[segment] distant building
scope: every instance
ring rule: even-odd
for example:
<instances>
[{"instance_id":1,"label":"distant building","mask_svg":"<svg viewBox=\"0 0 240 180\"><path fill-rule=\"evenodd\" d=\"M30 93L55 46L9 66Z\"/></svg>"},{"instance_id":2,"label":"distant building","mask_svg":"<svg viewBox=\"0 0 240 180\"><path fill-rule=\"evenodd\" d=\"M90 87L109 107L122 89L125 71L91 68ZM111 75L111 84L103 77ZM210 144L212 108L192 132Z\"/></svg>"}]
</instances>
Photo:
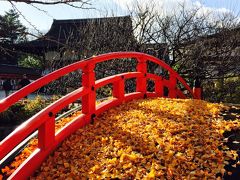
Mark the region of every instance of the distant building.
<instances>
[{"instance_id":1,"label":"distant building","mask_svg":"<svg viewBox=\"0 0 240 180\"><path fill-rule=\"evenodd\" d=\"M6 54L2 53L0 56L0 86L3 78L9 78L14 79L14 83L24 74L28 75L30 79L35 79L58 68L93 55L116 51L125 51L134 50L135 42L133 34L132 21L130 16L124 16L120 17L112 17L100 18L82 19L54 20L50 29L46 34L33 41L25 42L9 47L11 54ZM42 73L39 69L26 68L18 67L18 59L21 55L26 53L30 55L36 55L41 58L45 65L45 68Z\"/></svg>"},{"instance_id":2,"label":"distant building","mask_svg":"<svg viewBox=\"0 0 240 180\"><path fill-rule=\"evenodd\" d=\"M2 48L0 54L0 91L2 88L2 86L5 79L10 79L11 84L13 88L12 90L16 90L18 87L18 82L21 78L22 79L23 74L27 74L27 75L30 80L34 80L41 77L41 73L42 74L40 69L29 68L19 67L18 64L18 58L21 56L17 52L15 48L16 47L10 46L12 47L6 46L2 46Z\"/></svg>"},{"instance_id":3,"label":"distant building","mask_svg":"<svg viewBox=\"0 0 240 180\"><path fill-rule=\"evenodd\" d=\"M9 77L16 79L20 78L24 74L28 74L30 79L35 79L54 70L79 60L99 54L117 51L138 51L151 54L161 59L169 59L166 46L163 44L143 44L140 50L137 46L137 42L134 36L132 24L132 20L130 16L122 16L120 17L109 17L101 18L79 19L57 20L54 19L51 27L47 33L35 40L30 41L17 44L13 47L11 47L16 54L11 57L14 59L6 58L0 58L1 69L0 70L0 79ZM20 56L22 54L36 55L41 58L45 65L45 70L44 68L41 73L39 69L24 68L17 67L17 60ZM153 49L153 54L152 54L151 49Z\"/></svg>"},{"instance_id":4,"label":"distant building","mask_svg":"<svg viewBox=\"0 0 240 180\"><path fill-rule=\"evenodd\" d=\"M206 78L216 79L229 76L235 77L240 76L240 27L232 29L222 29L217 33L202 37L196 39L196 40L183 44L183 50L186 56L191 58L193 62L194 60L199 59L198 68L199 66L199 72L196 73L201 77ZM192 69L192 62L186 68ZM182 62L186 60L185 58L182 58ZM200 74L204 72L201 70L205 70L205 74Z\"/></svg>"},{"instance_id":5,"label":"distant building","mask_svg":"<svg viewBox=\"0 0 240 180\"><path fill-rule=\"evenodd\" d=\"M52 25L49 31L43 36L35 40L25 43L19 44L17 49L28 53L37 55L42 57L43 61L46 62L46 66L50 66L56 68L66 65L78 60L95 55L109 52L118 51L125 51L134 50L135 42L136 44L133 34L132 21L130 16L124 16L120 17L112 17L100 18L82 19L54 20Z\"/></svg>"},{"instance_id":6,"label":"distant building","mask_svg":"<svg viewBox=\"0 0 240 180\"><path fill-rule=\"evenodd\" d=\"M15 65L12 65L0 64L0 91L2 88L2 86L5 79L10 79L10 81L12 85L13 89L11 90L17 90L18 88L18 83L20 79L22 79L23 74L27 74L27 75L30 80L34 80L40 78L42 73L40 69L36 69L30 68L19 67Z\"/></svg>"}]
</instances>

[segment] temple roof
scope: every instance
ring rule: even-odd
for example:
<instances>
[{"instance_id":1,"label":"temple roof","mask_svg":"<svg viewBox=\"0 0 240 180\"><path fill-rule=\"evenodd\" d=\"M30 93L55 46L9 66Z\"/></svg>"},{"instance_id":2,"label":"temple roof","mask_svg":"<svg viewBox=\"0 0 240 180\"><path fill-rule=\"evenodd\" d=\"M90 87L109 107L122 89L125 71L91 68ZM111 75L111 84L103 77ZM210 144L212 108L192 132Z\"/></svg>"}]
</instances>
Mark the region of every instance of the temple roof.
<instances>
[{"instance_id":1,"label":"temple roof","mask_svg":"<svg viewBox=\"0 0 240 180\"><path fill-rule=\"evenodd\" d=\"M116 34L123 36L132 36L132 22L130 16L122 16L120 17L112 17L98 18L82 19L78 19L58 20L54 19L51 27L49 31L44 35L35 40L17 45L17 49L25 51L32 51L36 52L48 49L55 49L73 43L80 43L86 40L87 35L95 31L94 38L96 39L98 35L105 34L112 38Z\"/></svg>"}]
</instances>

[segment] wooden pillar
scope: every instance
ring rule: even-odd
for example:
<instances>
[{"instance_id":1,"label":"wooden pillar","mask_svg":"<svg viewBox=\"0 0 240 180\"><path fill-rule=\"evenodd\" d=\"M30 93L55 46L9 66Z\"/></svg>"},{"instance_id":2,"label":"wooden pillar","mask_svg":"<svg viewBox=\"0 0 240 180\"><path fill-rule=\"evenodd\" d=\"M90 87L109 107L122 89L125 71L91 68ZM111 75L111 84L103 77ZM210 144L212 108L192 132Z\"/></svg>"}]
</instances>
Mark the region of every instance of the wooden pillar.
<instances>
[{"instance_id":1,"label":"wooden pillar","mask_svg":"<svg viewBox=\"0 0 240 180\"><path fill-rule=\"evenodd\" d=\"M138 77L136 83L136 92L140 92L144 95L146 94L147 88L147 77L146 79L147 71L147 60L142 58L140 58L139 57L138 62L136 70L137 68L137 72L141 72L143 76L142 77Z\"/></svg>"},{"instance_id":2,"label":"wooden pillar","mask_svg":"<svg viewBox=\"0 0 240 180\"><path fill-rule=\"evenodd\" d=\"M169 83L170 83L169 90L169 95L168 93L169 98L176 98L177 96L176 87L177 89L176 84L177 86L177 81L176 77L172 74L170 72Z\"/></svg>"},{"instance_id":3,"label":"wooden pillar","mask_svg":"<svg viewBox=\"0 0 240 180\"><path fill-rule=\"evenodd\" d=\"M196 99L201 99L202 97L202 93L201 82L199 78L196 78L194 82L193 92L195 100Z\"/></svg>"},{"instance_id":4,"label":"wooden pillar","mask_svg":"<svg viewBox=\"0 0 240 180\"><path fill-rule=\"evenodd\" d=\"M161 76L161 79L156 80L155 83L155 92L157 93L158 97L163 97L164 93L163 92L163 81Z\"/></svg>"},{"instance_id":5,"label":"wooden pillar","mask_svg":"<svg viewBox=\"0 0 240 180\"><path fill-rule=\"evenodd\" d=\"M125 88L124 90L125 86L125 83L124 85L125 79L124 81L124 76L123 76L120 78L122 79L113 83L113 97L118 98L121 102L124 100Z\"/></svg>"},{"instance_id":6,"label":"wooden pillar","mask_svg":"<svg viewBox=\"0 0 240 180\"><path fill-rule=\"evenodd\" d=\"M49 147L51 147L54 142L55 138L55 115L51 112L49 112L48 115L49 117L47 121L38 128L38 146L39 148L44 150L48 148Z\"/></svg>"},{"instance_id":7,"label":"wooden pillar","mask_svg":"<svg viewBox=\"0 0 240 180\"><path fill-rule=\"evenodd\" d=\"M88 94L83 96L82 99L82 113L87 115L91 115L95 113L96 107L96 100L95 83L95 74L94 70L95 64L89 64L84 67L86 68L83 68L82 80L82 84L83 88L89 89L89 93Z\"/></svg>"}]
</instances>

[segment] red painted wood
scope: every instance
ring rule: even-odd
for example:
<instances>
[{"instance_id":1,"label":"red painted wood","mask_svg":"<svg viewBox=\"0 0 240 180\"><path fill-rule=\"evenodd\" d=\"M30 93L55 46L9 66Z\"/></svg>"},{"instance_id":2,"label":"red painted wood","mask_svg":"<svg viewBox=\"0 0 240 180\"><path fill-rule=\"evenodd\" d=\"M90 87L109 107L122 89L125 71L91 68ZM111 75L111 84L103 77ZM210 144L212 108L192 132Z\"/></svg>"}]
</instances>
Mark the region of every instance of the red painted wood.
<instances>
[{"instance_id":1,"label":"red painted wood","mask_svg":"<svg viewBox=\"0 0 240 180\"><path fill-rule=\"evenodd\" d=\"M120 78L119 80L113 83L113 89L112 94L113 92L113 97L117 98L120 102L123 102L124 100L124 94L125 92L124 87L124 83L125 79L124 78Z\"/></svg>"},{"instance_id":2,"label":"red painted wood","mask_svg":"<svg viewBox=\"0 0 240 180\"><path fill-rule=\"evenodd\" d=\"M49 118L48 121L47 121L38 128L38 144L39 148L44 150L50 147L54 143L55 139L55 117L53 116Z\"/></svg>"},{"instance_id":3,"label":"red painted wood","mask_svg":"<svg viewBox=\"0 0 240 180\"><path fill-rule=\"evenodd\" d=\"M177 79L175 75L176 74L170 73L169 83L170 81L169 92L168 97L171 98L176 98L177 96L176 89L177 89L176 85L177 83Z\"/></svg>"},{"instance_id":4,"label":"red painted wood","mask_svg":"<svg viewBox=\"0 0 240 180\"><path fill-rule=\"evenodd\" d=\"M178 88L176 91L178 97L182 99L186 99L187 98L186 95L183 94L182 91L181 92Z\"/></svg>"},{"instance_id":5,"label":"red painted wood","mask_svg":"<svg viewBox=\"0 0 240 180\"><path fill-rule=\"evenodd\" d=\"M195 97L195 99L201 99L202 97L202 89L200 88L193 88L193 93Z\"/></svg>"},{"instance_id":6,"label":"red painted wood","mask_svg":"<svg viewBox=\"0 0 240 180\"><path fill-rule=\"evenodd\" d=\"M96 115L98 115L107 110L122 103L121 101L116 98L112 98L114 99L111 99L102 103L97 106L96 111Z\"/></svg>"},{"instance_id":7,"label":"red painted wood","mask_svg":"<svg viewBox=\"0 0 240 180\"><path fill-rule=\"evenodd\" d=\"M147 88L147 77L146 79L147 71L147 59L145 59L142 57L138 59L137 70L137 72L141 72L141 73L143 77L138 77L136 83L136 90L137 92L141 92L143 95L146 94Z\"/></svg>"},{"instance_id":8,"label":"red painted wood","mask_svg":"<svg viewBox=\"0 0 240 180\"><path fill-rule=\"evenodd\" d=\"M82 81L82 86L87 88L90 89L89 93L85 94L87 95L82 96L82 113L87 114L93 114L95 113L96 99L95 82L95 74L94 69L95 65L91 62L89 62L89 64L85 66L83 70Z\"/></svg>"},{"instance_id":9,"label":"red painted wood","mask_svg":"<svg viewBox=\"0 0 240 180\"><path fill-rule=\"evenodd\" d=\"M192 94L193 98L201 98L200 89L194 89L194 93L192 90L180 76L169 66L162 61L152 56L146 54L134 52L117 52L102 55L78 62L62 68L47 75L37 80L6 98L0 101L0 112L2 112L22 98L38 89L54 80L67 74L73 71L81 69L83 73L82 78L82 87L64 96L35 115L21 125L2 141L0 143L0 159L4 158L11 150L32 133L38 129L38 141L39 139L38 149L12 174L10 178L15 179L25 179L33 173L41 164L50 152L56 148L63 140L78 129L90 123L95 116L113 107L125 102L135 99L151 97L163 97L163 87L165 86L169 88L169 97L174 98L178 97L185 98L185 96L176 86L177 82L181 83ZM123 58L133 58L137 60L136 72L128 72L108 77L95 81L95 74L94 69L96 64L105 61L113 59L120 59ZM82 98L82 114L57 132L55 132L55 114L56 114L65 107L80 98ZM96 106L96 89L109 84L113 84L113 98ZM147 60L156 63L169 72L170 76L168 80L156 75L147 73ZM124 85L125 80L130 78L136 78L136 92L126 94L124 93L125 83ZM147 79L152 79L155 83L155 92L147 92Z\"/></svg>"}]
</instances>

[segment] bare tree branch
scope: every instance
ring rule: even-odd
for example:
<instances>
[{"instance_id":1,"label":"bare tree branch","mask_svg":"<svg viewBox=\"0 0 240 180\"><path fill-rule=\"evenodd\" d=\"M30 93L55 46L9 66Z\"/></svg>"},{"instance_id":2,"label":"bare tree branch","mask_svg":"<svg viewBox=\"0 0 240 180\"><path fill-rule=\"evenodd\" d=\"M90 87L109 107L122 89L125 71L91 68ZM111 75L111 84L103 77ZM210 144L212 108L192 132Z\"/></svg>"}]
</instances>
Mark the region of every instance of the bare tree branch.
<instances>
[{"instance_id":1,"label":"bare tree branch","mask_svg":"<svg viewBox=\"0 0 240 180\"><path fill-rule=\"evenodd\" d=\"M33 3L34 4L40 4L49 5L64 4L76 2L79 2L85 4L89 4L89 0L83 1L85 0L50 0L52 1L46 0L9 0L7 1L16 2L23 2L29 4Z\"/></svg>"},{"instance_id":2,"label":"bare tree branch","mask_svg":"<svg viewBox=\"0 0 240 180\"><path fill-rule=\"evenodd\" d=\"M87 9L91 9L93 8L85 7L86 6L90 6L91 4L91 0L50 0L52 1L46 0L7 0L10 2L18 2L16 3L20 2L30 4L35 4L50 5L65 4L75 8ZM76 5L72 3L80 3L80 5Z\"/></svg>"}]
</instances>

